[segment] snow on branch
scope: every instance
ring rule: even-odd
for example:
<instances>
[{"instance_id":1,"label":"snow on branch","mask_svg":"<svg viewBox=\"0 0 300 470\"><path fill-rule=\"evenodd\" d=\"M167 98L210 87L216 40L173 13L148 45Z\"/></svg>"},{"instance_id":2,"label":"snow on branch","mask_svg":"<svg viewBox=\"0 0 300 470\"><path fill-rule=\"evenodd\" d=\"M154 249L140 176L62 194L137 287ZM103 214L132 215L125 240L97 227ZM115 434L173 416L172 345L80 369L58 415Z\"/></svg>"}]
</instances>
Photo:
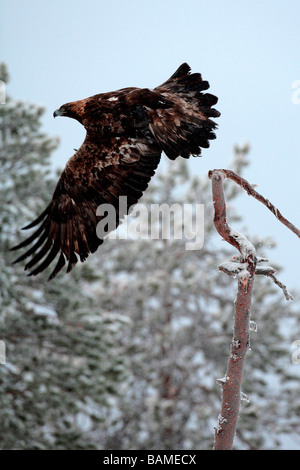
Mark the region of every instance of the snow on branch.
<instances>
[{"instance_id":1,"label":"snow on branch","mask_svg":"<svg viewBox=\"0 0 300 470\"><path fill-rule=\"evenodd\" d=\"M233 337L231 345L231 351L228 362L227 369L224 379L220 381L222 388L222 403L221 410L215 430L215 439L214 450L227 450L232 449L239 412L242 389L242 381L244 366L246 355L249 345L250 323L250 308L253 285L257 261L255 249L249 240L242 234L231 229L227 223L226 214L226 207L223 189L223 181L226 175L221 171L216 170L210 173L210 177L212 181L213 200L215 209L214 222L216 228L221 237L239 250L240 254L239 266L235 274L238 276L238 292L235 304L235 313ZM232 266L229 262L224 269L228 271L232 274Z\"/></svg>"},{"instance_id":2,"label":"snow on branch","mask_svg":"<svg viewBox=\"0 0 300 470\"><path fill-rule=\"evenodd\" d=\"M287 300L293 300L293 296L288 292L287 288L276 276L277 270L270 266L256 266L255 273L257 275L262 275L270 277L277 286L281 288L286 299ZM233 256L233 260L225 262L219 265L219 270L230 276L237 277L237 275L241 273L241 271L245 269L245 263L238 262L238 258ZM269 261L264 258L257 258L257 263L262 262Z\"/></svg>"},{"instance_id":3,"label":"snow on branch","mask_svg":"<svg viewBox=\"0 0 300 470\"><path fill-rule=\"evenodd\" d=\"M225 377L217 381L222 386L222 402L221 409L215 429L215 437L214 450L228 450L232 449L240 407L240 403L244 395L242 391L242 380L246 356L249 345L250 330L256 331L257 327L255 323L250 320L250 311L254 279L256 274L269 276L282 290L287 300L292 300L292 296L288 292L286 286L277 279L275 269L268 266L256 266L269 260L257 257L255 248L252 244L243 234L230 228L227 222L226 213L226 205L223 188L223 182L225 178L230 178L238 184L252 196L265 205L277 218L300 238L300 231L291 223L266 199L258 193L254 189L246 180L230 170L211 170L208 175L212 182L212 188L214 208L214 222L216 229L222 238L239 250L240 256L234 256L231 261L223 263L219 266L219 270L238 278L238 291L235 303L235 308L233 336Z\"/></svg>"}]
</instances>

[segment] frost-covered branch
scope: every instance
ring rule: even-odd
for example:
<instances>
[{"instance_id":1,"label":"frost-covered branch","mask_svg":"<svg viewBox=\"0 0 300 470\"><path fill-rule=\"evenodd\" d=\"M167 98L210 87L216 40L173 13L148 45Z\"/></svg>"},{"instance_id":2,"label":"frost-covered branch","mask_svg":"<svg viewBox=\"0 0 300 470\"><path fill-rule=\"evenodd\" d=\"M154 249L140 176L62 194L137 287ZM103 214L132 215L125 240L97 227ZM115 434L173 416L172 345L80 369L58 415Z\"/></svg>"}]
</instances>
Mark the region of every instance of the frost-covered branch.
<instances>
[{"instance_id":1,"label":"frost-covered branch","mask_svg":"<svg viewBox=\"0 0 300 470\"><path fill-rule=\"evenodd\" d=\"M275 275L277 272L274 268L270 267L260 267L256 269L256 274L258 275L262 275L269 276L277 286L281 288L286 299L287 300L293 300L293 296L291 295L287 289L287 288Z\"/></svg>"},{"instance_id":2,"label":"frost-covered branch","mask_svg":"<svg viewBox=\"0 0 300 470\"><path fill-rule=\"evenodd\" d=\"M289 292L284 284L276 277L277 271L276 269L270 266L256 266L255 273L257 275L262 275L270 277L276 285L281 288L286 299L287 300L293 300L293 296ZM236 277L245 267L245 263L241 263L239 257L233 257L231 261L227 261L218 266L219 270L230 276ZM257 263L268 262L268 259L262 258L257 257Z\"/></svg>"},{"instance_id":3,"label":"frost-covered branch","mask_svg":"<svg viewBox=\"0 0 300 470\"><path fill-rule=\"evenodd\" d=\"M300 230L284 218L277 208L261 195L244 179L230 170L214 170L209 172L209 177L212 181L213 200L215 213L214 222L216 229L223 239L238 249L241 255L233 257L232 261L221 264L218 269L227 274L238 278L238 291L235 303L234 330L227 370L224 378L218 380L222 387L222 404L215 432L214 450L228 450L232 449L241 400L243 399L242 384L243 372L249 341L250 330L256 330L256 324L250 321L250 310L253 286L255 274L268 276L283 290L286 300L292 300L292 296L288 292L286 286L277 279L275 269L268 266L258 266L256 265L269 260L262 258L258 258L254 247L250 241L242 234L229 228L226 217L226 206L223 188L223 182L225 178L231 178L251 195L261 202L285 225L300 238Z\"/></svg>"},{"instance_id":4,"label":"frost-covered branch","mask_svg":"<svg viewBox=\"0 0 300 470\"><path fill-rule=\"evenodd\" d=\"M248 194L252 196L266 206L276 217L276 218L293 232L300 238L300 230L284 217L278 209L267 199L256 191L253 186L246 180L239 175L234 172L235 171L224 169L214 170L209 172L209 177L212 178L212 174L218 173L223 174L223 177L230 178L244 189Z\"/></svg>"},{"instance_id":5,"label":"frost-covered branch","mask_svg":"<svg viewBox=\"0 0 300 470\"><path fill-rule=\"evenodd\" d=\"M239 412L242 393L242 382L244 366L249 343L250 325L250 311L252 292L256 266L257 262L255 248L244 235L231 229L227 223L226 216L226 207L223 189L224 174L217 170L209 174L212 181L212 186L214 207L215 211L214 222L216 229L223 239L238 249L240 253L240 257L238 265L235 269L235 274L238 278L238 291L235 303L235 310L234 331L231 346L231 352L229 358L225 377L219 381L222 387L222 405L215 431L215 439L214 450L228 450L232 449ZM228 264L222 269L232 274L233 263L226 263Z\"/></svg>"}]
</instances>

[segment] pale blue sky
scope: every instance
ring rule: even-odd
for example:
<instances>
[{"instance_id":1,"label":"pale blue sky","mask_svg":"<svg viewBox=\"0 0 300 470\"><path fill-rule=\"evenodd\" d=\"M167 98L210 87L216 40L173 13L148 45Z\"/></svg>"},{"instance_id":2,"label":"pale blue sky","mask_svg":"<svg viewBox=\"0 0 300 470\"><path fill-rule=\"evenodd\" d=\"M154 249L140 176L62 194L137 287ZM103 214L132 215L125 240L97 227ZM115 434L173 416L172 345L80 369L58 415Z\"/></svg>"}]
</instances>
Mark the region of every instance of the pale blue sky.
<instances>
[{"instance_id":1,"label":"pale blue sky","mask_svg":"<svg viewBox=\"0 0 300 470\"><path fill-rule=\"evenodd\" d=\"M299 196L300 148L300 104L293 103L293 82L300 79L300 2L293 0L225 0L125 0L2 0L0 5L1 31L1 59L8 63L11 76L8 92L14 97L43 105L46 109L42 129L49 134L59 136L62 143L53 156L53 166L62 168L84 138L85 131L76 121L65 119L53 119L52 112L63 103L127 86L153 87L165 81L182 62L188 62L194 71L199 72L210 82L212 92L220 98L217 108L222 112L216 141L203 154L203 158L191 160L191 170L203 176L211 169L228 167L232 154L232 146L247 141L251 144L251 165L243 175L251 182L258 184L258 190L272 201L295 225L300 226ZM265 253L286 267L279 277L293 287L298 285L299 239L284 227L260 204L244 195L239 207L244 213L244 218L250 233L275 237L278 243L276 253Z\"/></svg>"}]
</instances>

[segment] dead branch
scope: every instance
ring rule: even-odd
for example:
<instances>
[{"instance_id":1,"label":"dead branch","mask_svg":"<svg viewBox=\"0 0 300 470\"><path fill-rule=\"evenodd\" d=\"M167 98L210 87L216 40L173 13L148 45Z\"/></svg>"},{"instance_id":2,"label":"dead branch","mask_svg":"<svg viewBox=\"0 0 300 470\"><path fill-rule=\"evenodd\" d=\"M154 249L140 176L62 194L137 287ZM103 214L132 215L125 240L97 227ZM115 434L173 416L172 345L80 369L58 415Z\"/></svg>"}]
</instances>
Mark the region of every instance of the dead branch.
<instances>
[{"instance_id":1,"label":"dead branch","mask_svg":"<svg viewBox=\"0 0 300 470\"><path fill-rule=\"evenodd\" d=\"M256 254L254 246L240 233L232 230L227 223L226 216L226 208L223 187L224 174L217 170L209 174L212 181L213 200L215 212L214 221L215 226L219 234L229 243L237 248L240 253L242 266L238 274L238 292L235 304L235 314L233 340L231 346L231 353L229 358L225 377L219 381L222 386L222 402L221 411L215 431L215 437L214 450L228 450L232 449L233 442L239 413L242 389L242 380L245 360L249 344L250 320L250 312L251 300L256 264Z\"/></svg>"},{"instance_id":2,"label":"dead branch","mask_svg":"<svg viewBox=\"0 0 300 470\"><path fill-rule=\"evenodd\" d=\"M269 276L282 290L287 300L292 300L292 296L288 292L286 286L279 281L275 275L276 270L270 266L261 267L256 264L268 261L264 258L257 258L254 247L244 235L229 228L226 217L226 206L223 189L223 181L226 177L232 179L251 195L262 203L286 226L300 238L300 230L287 220L273 204L261 195L244 179L232 171L225 169L209 171L209 177L212 181L213 200L215 213L214 222L216 229L223 239L238 249L240 253L239 257L234 256L231 262L221 264L218 269L229 275L238 277L238 291L235 303L234 329L230 355L228 361L227 370L224 378L218 380L222 387L222 403L217 425L215 429L215 437L214 450L228 450L232 449L239 412L242 393L242 382L244 366L249 343L250 328L256 330L256 324L250 321L250 312L252 293L255 274Z\"/></svg>"},{"instance_id":3,"label":"dead branch","mask_svg":"<svg viewBox=\"0 0 300 470\"><path fill-rule=\"evenodd\" d=\"M277 270L270 266L256 266L255 273L257 275L261 275L270 277L277 286L281 288L286 299L287 300L293 300L293 296L288 292L286 285L281 282L276 276ZM245 267L245 263L238 262L236 260L225 262L219 265L218 269L228 275L236 277ZM264 261L268 261L267 259L261 258L262 259L257 259L257 263Z\"/></svg>"},{"instance_id":4,"label":"dead branch","mask_svg":"<svg viewBox=\"0 0 300 470\"><path fill-rule=\"evenodd\" d=\"M252 196L266 206L276 217L276 218L293 232L300 238L300 230L284 217L278 209L267 199L256 191L254 189L252 185L246 180L231 170L223 169L218 170L214 170L209 172L209 177L211 178L212 173L219 172L223 172L224 176L231 179L244 189L248 194Z\"/></svg>"}]
</instances>

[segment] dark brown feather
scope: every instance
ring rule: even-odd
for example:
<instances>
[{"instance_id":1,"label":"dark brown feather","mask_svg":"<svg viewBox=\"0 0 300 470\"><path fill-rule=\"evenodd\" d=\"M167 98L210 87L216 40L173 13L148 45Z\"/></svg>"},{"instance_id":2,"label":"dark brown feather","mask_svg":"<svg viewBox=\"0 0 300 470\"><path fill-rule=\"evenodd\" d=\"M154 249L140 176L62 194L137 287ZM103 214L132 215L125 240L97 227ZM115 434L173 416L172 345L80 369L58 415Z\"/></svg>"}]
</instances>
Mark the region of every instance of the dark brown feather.
<instances>
[{"instance_id":1,"label":"dark brown feather","mask_svg":"<svg viewBox=\"0 0 300 470\"><path fill-rule=\"evenodd\" d=\"M116 226L125 214L119 214L119 196L127 196L126 212L139 200L146 188L158 165L162 150L171 159L181 156L187 159L191 154L200 155L202 147L207 149L210 140L215 138L214 130L217 125L209 118L220 116L219 112L211 107L217 103L217 97L203 91L209 89L209 84L197 73L191 74L189 64L182 64L171 78L155 89L126 88L116 91L93 96L86 99L65 104L53 114L74 118L85 126L87 133L83 144L68 162L58 182L50 204L38 218L24 228L27 229L39 226L31 236L12 249L18 249L35 243L15 261L19 262L30 256L30 261L26 264L25 269L32 269L29 275L36 275L44 270L58 257L57 262L49 278L55 277L67 262L67 272L70 272L79 260L83 261L103 243L103 238L98 237L96 231L97 224L104 217L96 215L97 207L102 204L110 204L115 208L117 216Z\"/></svg>"}]
</instances>

